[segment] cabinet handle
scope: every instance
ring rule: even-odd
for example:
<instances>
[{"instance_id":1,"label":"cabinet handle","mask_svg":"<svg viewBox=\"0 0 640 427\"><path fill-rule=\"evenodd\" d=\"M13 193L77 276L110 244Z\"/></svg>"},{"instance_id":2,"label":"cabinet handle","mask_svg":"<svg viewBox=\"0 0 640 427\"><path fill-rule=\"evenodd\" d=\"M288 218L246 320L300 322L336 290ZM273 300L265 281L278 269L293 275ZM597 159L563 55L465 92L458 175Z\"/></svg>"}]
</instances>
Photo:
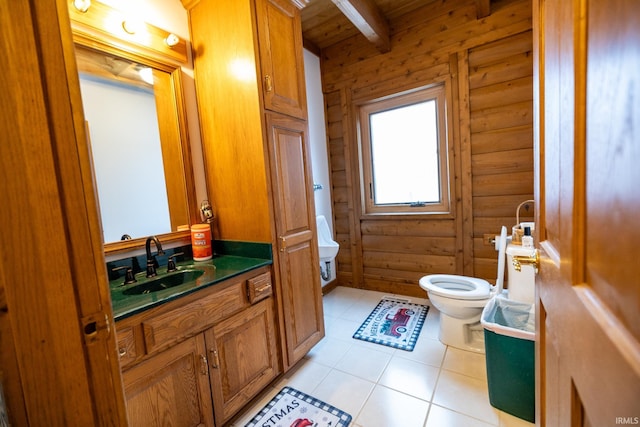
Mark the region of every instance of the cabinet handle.
<instances>
[{"instance_id":1,"label":"cabinet handle","mask_svg":"<svg viewBox=\"0 0 640 427\"><path fill-rule=\"evenodd\" d=\"M200 367L201 375L207 375L208 373L208 364L205 355L200 355L201 366Z\"/></svg>"},{"instance_id":2,"label":"cabinet handle","mask_svg":"<svg viewBox=\"0 0 640 427\"><path fill-rule=\"evenodd\" d=\"M266 92L270 92L273 90L273 86L272 79L270 75L265 75L264 79L265 83L265 88Z\"/></svg>"},{"instance_id":3,"label":"cabinet handle","mask_svg":"<svg viewBox=\"0 0 640 427\"><path fill-rule=\"evenodd\" d=\"M219 368L219 359L217 350L213 349L210 350L210 351L212 358L212 368L217 369Z\"/></svg>"},{"instance_id":4,"label":"cabinet handle","mask_svg":"<svg viewBox=\"0 0 640 427\"><path fill-rule=\"evenodd\" d=\"M258 288L255 289L256 293L261 293L267 290L271 287L271 284L266 284Z\"/></svg>"}]
</instances>

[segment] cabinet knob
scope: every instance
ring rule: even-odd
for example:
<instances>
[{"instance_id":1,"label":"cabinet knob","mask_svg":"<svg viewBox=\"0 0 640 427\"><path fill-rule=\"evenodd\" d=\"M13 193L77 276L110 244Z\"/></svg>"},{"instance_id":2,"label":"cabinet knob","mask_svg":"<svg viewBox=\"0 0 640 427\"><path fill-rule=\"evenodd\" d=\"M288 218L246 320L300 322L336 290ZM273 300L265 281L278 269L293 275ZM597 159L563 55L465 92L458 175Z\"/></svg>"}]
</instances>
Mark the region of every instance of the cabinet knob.
<instances>
[{"instance_id":1,"label":"cabinet knob","mask_svg":"<svg viewBox=\"0 0 640 427\"><path fill-rule=\"evenodd\" d=\"M127 353L127 349L123 347L124 348L119 348L118 353L119 353L119 357L124 357Z\"/></svg>"},{"instance_id":2,"label":"cabinet knob","mask_svg":"<svg viewBox=\"0 0 640 427\"><path fill-rule=\"evenodd\" d=\"M265 85L265 91L268 92L272 92L273 88L273 86L272 79L270 75L265 75L264 79Z\"/></svg>"}]
</instances>

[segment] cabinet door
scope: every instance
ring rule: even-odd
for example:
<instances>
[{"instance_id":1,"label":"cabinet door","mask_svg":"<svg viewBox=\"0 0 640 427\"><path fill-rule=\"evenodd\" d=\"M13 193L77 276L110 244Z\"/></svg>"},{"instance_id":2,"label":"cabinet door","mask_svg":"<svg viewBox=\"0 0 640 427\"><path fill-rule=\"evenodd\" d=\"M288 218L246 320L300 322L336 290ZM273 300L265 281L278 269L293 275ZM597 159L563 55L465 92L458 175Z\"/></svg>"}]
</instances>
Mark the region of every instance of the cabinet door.
<instances>
[{"instance_id":1,"label":"cabinet door","mask_svg":"<svg viewBox=\"0 0 640 427\"><path fill-rule=\"evenodd\" d=\"M214 426L212 405L205 354L204 337L200 334L164 351L124 372L123 379L127 404L127 413L130 426L170 426L175 427Z\"/></svg>"},{"instance_id":2,"label":"cabinet door","mask_svg":"<svg viewBox=\"0 0 640 427\"><path fill-rule=\"evenodd\" d=\"M273 298L268 298L221 322L205 332L206 341L209 357L211 390L213 396L216 424L222 425L277 376L279 372L273 313Z\"/></svg>"},{"instance_id":3,"label":"cabinet door","mask_svg":"<svg viewBox=\"0 0 640 427\"><path fill-rule=\"evenodd\" d=\"M287 352L286 366L290 367L303 357L324 335L324 327L317 241L315 232L316 226L310 158L306 133L306 122L275 114L267 114L268 136L276 228L279 250L278 258L280 282L280 297Z\"/></svg>"},{"instance_id":4,"label":"cabinet door","mask_svg":"<svg viewBox=\"0 0 640 427\"><path fill-rule=\"evenodd\" d=\"M117 342L120 364L121 369L123 369L132 363L137 359L138 355L135 340L135 335L132 327L128 327L121 329L117 329Z\"/></svg>"},{"instance_id":5,"label":"cabinet door","mask_svg":"<svg viewBox=\"0 0 640 427\"><path fill-rule=\"evenodd\" d=\"M264 104L266 109L282 113L303 119L307 118L306 93L304 74L302 36L300 12L289 0L256 0L256 5L258 20L258 34L264 96Z\"/></svg>"}]
</instances>

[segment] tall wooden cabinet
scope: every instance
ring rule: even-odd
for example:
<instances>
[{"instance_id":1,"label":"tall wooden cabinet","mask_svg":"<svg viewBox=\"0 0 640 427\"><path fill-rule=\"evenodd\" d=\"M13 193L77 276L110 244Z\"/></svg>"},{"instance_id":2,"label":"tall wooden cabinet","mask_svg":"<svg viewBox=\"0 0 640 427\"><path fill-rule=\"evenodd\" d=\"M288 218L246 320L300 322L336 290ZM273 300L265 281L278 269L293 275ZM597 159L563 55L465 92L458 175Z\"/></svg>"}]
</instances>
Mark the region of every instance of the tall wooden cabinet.
<instances>
[{"instance_id":1,"label":"tall wooden cabinet","mask_svg":"<svg viewBox=\"0 0 640 427\"><path fill-rule=\"evenodd\" d=\"M266 109L283 113L307 121L306 95L303 62L302 30L297 7L289 1L275 0L260 0L256 2L258 19L257 26L259 38L260 64L264 94L264 104Z\"/></svg>"},{"instance_id":2,"label":"tall wooden cabinet","mask_svg":"<svg viewBox=\"0 0 640 427\"><path fill-rule=\"evenodd\" d=\"M313 193L307 132L307 114L299 4L289 0L182 0L189 13L191 36L193 45L195 77L208 187L218 221L218 238L270 242L274 248L274 274L284 369L288 369L324 336L322 303Z\"/></svg>"},{"instance_id":3,"label":"tall wooden cabinet","mask_svg":"<svg viewBox=\"0 0 640 427\"><path fill-rule=\"evenodd\" d=\"M320 278L317 250L317 244L311 224L315 224L315 215L312 202L313 194L309 190L312 186L309 154L305 153L308 147L306 123L280 114L267 113L266 118L268 133L267 137L273 184L273 200L277 210L276 223L280 250L278 259L280 276L282 284L280 297L285 315L284 332L287 340L286 357L292 363L301 359L324 335L321 287L315 280L305 280L305 278Z\"/></svg>"}]
</instances>

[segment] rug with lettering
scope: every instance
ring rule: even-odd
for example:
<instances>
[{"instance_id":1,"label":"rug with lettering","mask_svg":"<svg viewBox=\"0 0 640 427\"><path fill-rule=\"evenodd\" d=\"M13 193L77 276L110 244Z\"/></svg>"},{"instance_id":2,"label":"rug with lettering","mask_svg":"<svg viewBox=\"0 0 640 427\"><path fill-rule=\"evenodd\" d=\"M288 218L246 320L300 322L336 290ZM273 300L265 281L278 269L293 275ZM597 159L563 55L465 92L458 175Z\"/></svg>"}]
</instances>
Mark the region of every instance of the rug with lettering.
<instances>
[{"instance_id":1,"label":"rug with lettering","mask_svg":"<svg viewBox=\"0 0 640 427\"><path fill-rule=\"evenodd\" d=\"M383 298L355 333L353 338L408 351L413 351L428 312L429 306L411 303L405 300Z\"/></svg>"},{"instance_id":2,"label":"rug with lettering","mask_svg":"<svg viewBox=\"0 0 640 427\"><path fill-rule=\"evenodd\" d=\"M351 421L352 417L343 411L291 387L285 387L244 427L347 427Z\"/></svg>"}]
</instances>

